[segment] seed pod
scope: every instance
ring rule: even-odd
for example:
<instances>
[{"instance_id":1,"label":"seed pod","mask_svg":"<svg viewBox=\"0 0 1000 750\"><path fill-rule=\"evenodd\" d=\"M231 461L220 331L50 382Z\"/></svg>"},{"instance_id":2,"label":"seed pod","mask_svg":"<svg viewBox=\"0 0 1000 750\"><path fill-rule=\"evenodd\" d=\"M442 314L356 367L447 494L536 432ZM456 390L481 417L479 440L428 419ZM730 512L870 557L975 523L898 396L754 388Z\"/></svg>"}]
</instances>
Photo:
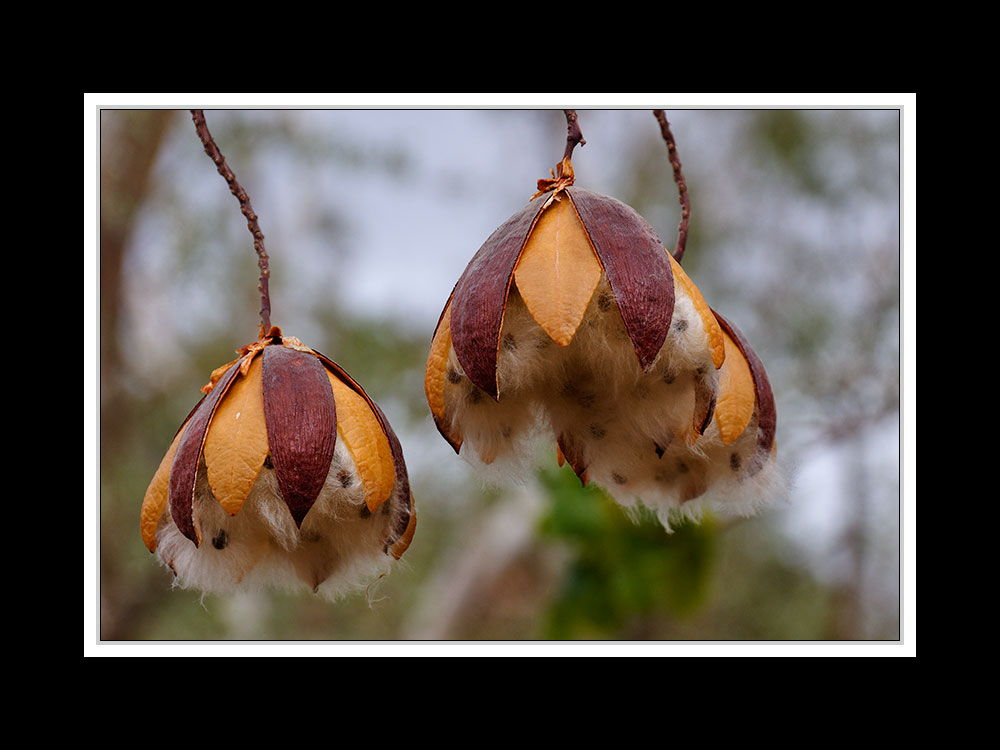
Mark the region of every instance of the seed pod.
<instances>
[{"instance_id":1,"label":"seed pod","mask_svg":"<svg viewBox=\"0 0 1000 750\"><path fill-rule=\"evenodd\" d=\"M535 197L488 238L457 283L451 302L451 326L454 348L470 380L495 400L499 397L497 355L502 325L512 280L535 321L559 345L565 347L572 341L599 281L606 280L641 369L647 370L656 358L668 334L674 306L671 266L653 229L633 209L615 199L572 186L572 167L564 160L565 184Z\"/></svg>"},{"instance_id":2,"label":"seed pod","mask_svg":"<svg viewBox=\"0 0 1000 750\"><path fill-rule=\"evenodd\" d=\"M573 170L568 158L562 162L559 179L539 181L539 192L489 237L462 274L440 317L427 361L425 391L437 428L456 451L479 468L500 474L527 471L532 437L540 433L555 441L559 463L568 462L582 482L599 483L625 505L639 499L668 515L715 488L714 460L726 464L725 480L763 467L758 448L773 440L773 402L759 360L735 329L715 314L677 261L666 251L653 229L632 208L612 198L573 186ZM759 437L754 449L738 456L740 472L730 469L730 454L745 445L736 439L750 431ZM754 388L749 417L741 378L748 372ZM705 451L716 443L734 449L709 459ZM720 375L733 384L724 393L720 420ZM739 353L731 373L725 366L730 351Z\"/></svg>"},{"instance_id":3,"label":"seed pod","mask_svg":"<svg viewBox=\"0 0 1000 750\"><path fill-rule=\"evenodd\" d=\"M332 597L401 556L412 540L416 517L401 448L383 413L358 384L333 361L273 327L265 337L238 350L239 358L216 370L203 390L206 394L181 426L146 492L141 511L141 533L146 546L174 571L180 585L218 592L255 584L305 585Z\"/></svg>"}]
</instances>

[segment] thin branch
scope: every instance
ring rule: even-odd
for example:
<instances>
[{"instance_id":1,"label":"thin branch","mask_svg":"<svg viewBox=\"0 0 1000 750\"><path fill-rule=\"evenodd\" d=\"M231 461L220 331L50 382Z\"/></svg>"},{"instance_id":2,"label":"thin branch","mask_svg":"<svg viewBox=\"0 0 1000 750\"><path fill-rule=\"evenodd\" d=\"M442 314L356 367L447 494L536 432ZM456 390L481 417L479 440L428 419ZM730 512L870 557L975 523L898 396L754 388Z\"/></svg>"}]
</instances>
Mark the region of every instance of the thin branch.
<instances>
[{"instance_id":1,"label":"thin branch","mask_svg":"<svg viewBox=\"0 0 1000 750\"><path fill-rule=\"evenodd\" d=\"M258 257L258 264L260 271L259 290L261 294L261 337L265 336L271 329L270 319L269 278L269 260L264 244L264 237L257 223L257 216L252 207L249 196L239 184L216 144L209 130L202 110L191 110L196 131L204 146L205 151L215 164L219 173L224 177L232 193L239 202L241 210L247 220L248 227L253 237L253 244Z\"/></svg>"},{"instance_id":2,"label":"thin branch","mask_svg":"<svg viewBox=\"0 0 1000 750\"><path fill-rule=\"evenodd\" d=\"M677 245L673 254L675 259L680 263L685 250L690 214L690 206L687 186L683 176L681 164L677 152L677 148L666 117L664 110L654 110L653 113L660 125L661 134L667 146L670 162L673 168L674 178L679 190L679 200L681 207L681 220L679 224Z\"/></svg>"},{"instance_id":3,"label":"thin branch","mask_svg":"<svg viewBox=\"0 0 1000 750\"><path fill-rule=\"evenodd\" d=\"M551 204L553 200L559 192L573 184L575 178L571 160L572 152L577 144L582 145L586 144L577 122L577 115L575 110L564 110L567 122L567 143L562 161L558 164L554 170L550 169L550 177L537 180L537 192L531 196L531 200L550 191L554 194L546 201L545 207Z\"/></svg>"},{"instance_id":4,"label":"thin branch","mask_svg":"<svg viewBox=\"0 0 1000 750\"><path fill-rule=\"evenodd\" d=\"M567 122L567 131L568 131L566 148L564 154L564 160L570 158L575 147L578 144L582 146L586 144L581 131L577 122L578 118L576 110L564 110Z\"/></svg>"}]
</instances>

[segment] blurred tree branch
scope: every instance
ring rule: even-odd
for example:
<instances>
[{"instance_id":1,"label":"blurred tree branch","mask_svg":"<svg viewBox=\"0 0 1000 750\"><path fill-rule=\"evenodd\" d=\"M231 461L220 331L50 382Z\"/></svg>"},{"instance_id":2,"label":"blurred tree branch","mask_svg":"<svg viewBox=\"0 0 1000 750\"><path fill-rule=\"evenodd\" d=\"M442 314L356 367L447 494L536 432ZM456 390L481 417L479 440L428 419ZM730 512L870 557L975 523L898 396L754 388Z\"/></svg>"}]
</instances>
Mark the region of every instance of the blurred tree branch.
<instances>
[{"instance_id":1,"label":"blurred tree branch","mask_svg":"<svg viewBox=\"0 0 1000 750\"><path fill-rule=\"evenodd\" d=\"M122 432L126 415L120 401L122 360L118 337L119 313L121 309L122 271L126 246L139 208L143 205L149 188L151 172L165 134L175 114L168 110L121 111L106 110L101 113L100 154L100 345L102 454L113 447ZM105 407L110 404L116 405L112 410Z\"/></svg>"}]
</instances>

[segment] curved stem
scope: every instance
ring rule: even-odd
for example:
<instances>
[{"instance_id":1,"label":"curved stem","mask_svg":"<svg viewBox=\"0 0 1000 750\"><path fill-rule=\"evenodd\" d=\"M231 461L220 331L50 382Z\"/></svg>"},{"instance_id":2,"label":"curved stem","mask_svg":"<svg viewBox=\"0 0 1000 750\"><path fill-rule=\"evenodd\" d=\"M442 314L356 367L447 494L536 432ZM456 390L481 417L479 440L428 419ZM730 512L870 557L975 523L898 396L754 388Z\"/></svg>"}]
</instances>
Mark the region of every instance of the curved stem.
<instances>
[{"instance_id":1,"label":"curved stem","mask_svg":"<svg viewBox=\"0 0 1000 750\"><path fill-rule=\"evenodd\" d=\"M567 122L567 143L564 155L564 159L570 159L572 152L577 144L582 145L587 144L577 123L578 118L576 110L564 110Z\"/></svg>"},{"instance_id":2,"label":"curved stem","mask_svg":"<svg viewBox=\"0 0 1000 750\"><path fill-rule=\"evenodd\" d=\"M675 259L680 262L685 250L690 214L690 206L687 186L683 176L681 164L677 152L676 144L665 115L664 110L654 110L653 113L660 125L661 134L667 145L670 162L673 168L674 178L679 190L679 199L681 207L681 220L679 224L677 245L673 254Z\"/></svg>"},{"instance_id":3,"label":"curved stem","mask_svg":"<svg viewBox=\"0 0 1000 750\"><path fill-rule=\"evenodd\" d=\"M573 184L574 180L574 172L571 161L571 154L577 144L584 145L585 141L577 123L577 115L575 110L564 110L567 122L567 143L564 153L564 157L554 170L550 170L550 177L537 180L537 192L531 196L531 201L547 192L554 191L544 206L549 207L558 192Z\"/></svg>"},{"instance_id":4,"label":"curved stem","mask_svg":"<svg viewBox=\"0 0 1000 750\"><path fill-rule=\"evenodd\" d=\"M271 328L270 318L269 279L269 260L264 244L264 237L257 223L257 216L252 207L249 196L237 181L235 176L215 142L209 130L202 110L191 110L196 131L204 146L205 151L215 164L219 173L224 177L231 191L239 202L241 210L247 220L248 227L253 237L253 244L258 257L258 265L260 269L260 276L258 288L261 294L261 337L265 336Z\"/></svg>"}]
</instances>

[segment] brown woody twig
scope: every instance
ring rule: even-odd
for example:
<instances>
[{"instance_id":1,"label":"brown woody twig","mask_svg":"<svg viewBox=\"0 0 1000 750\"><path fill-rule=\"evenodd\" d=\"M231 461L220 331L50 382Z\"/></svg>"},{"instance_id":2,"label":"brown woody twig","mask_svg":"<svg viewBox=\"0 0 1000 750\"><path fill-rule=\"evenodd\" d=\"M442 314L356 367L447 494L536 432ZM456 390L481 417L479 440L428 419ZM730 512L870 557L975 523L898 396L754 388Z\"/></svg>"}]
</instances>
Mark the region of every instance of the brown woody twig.
<instances>
[{"instance_id":1,"label":"brown woody twig","mask_svg":"<svg viewBox=\"0 0 1000 750\"><path fill-rule=\"evenodd\" d=\"M564 110L567 122L567 143L562 161L558 164L554 170L550 170L550 177L537 180L537 192L530 198L532 199L551 191L555 191L546 204L548 206L558 192L573 184L575 178L571 160L571 154L577 144L582 145L586 144L577 122L577 115L575 110Z\"/></svg>"},{"instance_id":2,"label":"brown woody twig","mask_svg":"<svg viewBox=\"0 0 1000 750\"><path fill-rule=\"evenodd\" d=\"M568 131L566 148L564 154L564 159L569 159L577 143L582 146L586 144L581 131L577 122L578 118L576 110L564 110L567 122L567 131Z\"/></svg>"},{"instance_id":3,"label":"brown woody twig","mask_svg":"<svg viewBox=\"0 0 1000 750\"><path fill-rule=\"evenodd\" d=\"M215 164L219 173L223 176L233 194L239 202L241 210L247 220L248 227L253 237L253 244L258 257L258 264L260 271L259 290L261 294L261 338L271 330L270 317L270 304L268 282L270 274L267 254L264 245L264 237L257 223L257 216L252 207L248 194L238 183L234 174L227 164L224 157L215 143L209 130L202 110L191 110L196 131L204 146L205 151Z\"/></svg>"},{"instance_id":4,"label":"brown woody twig","mask_svg":"<svg viewBox=\"0 0 1000 750\"><path fill-rule=\"evenodd\" d=\"M654 110L653 113L660 125L661 134L667 146L670 162L673 168L674 178L679 190L679 199L681 207L681 220L679 224L677 244L673 256L680 263L685 250L690 214L690 206L687 186L683 176L681 164L677 152L676 144L667 121L664 110Z\"/></svg>"}]
</instances>

